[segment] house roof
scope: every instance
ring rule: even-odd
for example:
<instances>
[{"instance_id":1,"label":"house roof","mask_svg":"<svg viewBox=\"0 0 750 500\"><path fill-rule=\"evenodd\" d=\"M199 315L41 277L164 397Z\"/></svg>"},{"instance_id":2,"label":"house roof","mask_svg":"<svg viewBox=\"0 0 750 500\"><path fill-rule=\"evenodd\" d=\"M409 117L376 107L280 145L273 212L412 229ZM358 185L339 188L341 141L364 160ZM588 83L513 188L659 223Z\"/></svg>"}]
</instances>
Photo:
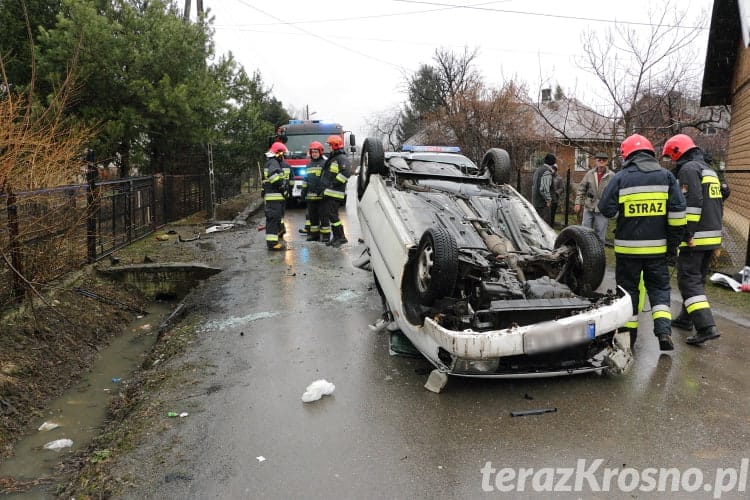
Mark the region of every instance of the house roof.
<instances>
[{"instance_id":1,"label":"house roof","mask_svg":"<svg viewBox=\"0 0 750 500\"><path fill-rule=\"evenodd\" d=\"M732 78L727 76L733 74L739 43L742 35L741 30L742 24L739 11L738 0L714 0L704 72L701 100L700 106L730 105L732 94L731 88Z\"/></svg>"},{"instance_id":2,"label":"house roof","mask_svg":"<svg viewBox=\"0 0 750 500\"><path fill-rule=\"evenodd\" d=\"M545 101L540 103L534 126L538 134L542 136L549 136L557 138L567 138L578 141L612 141L614 122L613 121L573 98L564 97L553 101Z\"/></svg>"}]
</instances>

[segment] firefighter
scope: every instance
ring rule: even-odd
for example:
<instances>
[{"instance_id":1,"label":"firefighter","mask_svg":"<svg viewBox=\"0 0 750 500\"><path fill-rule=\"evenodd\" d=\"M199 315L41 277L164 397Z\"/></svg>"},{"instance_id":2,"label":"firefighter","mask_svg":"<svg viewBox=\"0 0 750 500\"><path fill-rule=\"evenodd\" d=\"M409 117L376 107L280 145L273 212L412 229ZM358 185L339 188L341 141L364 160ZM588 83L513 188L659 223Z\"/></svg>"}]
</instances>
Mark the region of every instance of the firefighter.
<instances>
[{"instance_id":1,"label":"firefighter","mask_svg":"<svg viewBox=\"0 0 750 500\"><path fill-rule=\"evenodd\" d=\"M322 203L323 193L322 179L321 176L326 159L323 154L324 148L320 142L314 141L309 144L308 153L311 159L306 167L307 177L305 183L304 189L306 193L307 215L306 227L308 235L307 241L320 241L320 211Z\"/></svg>"},{"instance_id":2,"label":"firefighter","mask_svg":"<svg viewBox=\"0 0 750 500\"><path fill-rule=\"evenodd\" d=\"M328 245L336 247L348 242L345 236L344 228L338 214L339 206L345 198L346 185L350 174L350 163L345 151L343 140L339 135L330 135L325 142L329 145L331 151L330 156L325 162L321 175L322 185L324 189L320 209L320 231L321 239ZM331 232L333 237L329 240Z\"/></svg>"},{"instance_id":3,"label":"firefighter","mask_svg":"<svg viewBox=\"0 0 750 500\"><path fill-rule=\"evenodd\" d=\"M608 183L598 205L599 211L608 218L617 217L614 246L616 261L616 282L630 294L633 314L625 326L630 332L632 347L638 336L639 284L642 278L651 306L654 333L663 352L675 349L671 338L670 285L668 261L674 259L686 224L685 200L673 174L661 166L656 159L655 150L647 138L634 133L621 143L622 168Z\"/></svg>"},{"instance_id":4,"label":"firefighter","mask_svg":"<svg viewBox=\"0 0 750 500\"><path fill-rule=\"evenodd\" d=\"M284 191L286 190L284 169L289 166L283 159L288 150L282 142L274 142L266 154L268 159L264 168L264 181L263 185L265 206L266 226L266 241L268 249L278 251L287 249L282 237L285 231L283 220L285 203Z\"/></svg>"},{"instance_id":5,"label":"firefighter","mask_svg":"<svg viewBox=\"0 0 750 500\"><path fill-rule=\"evenodd\" d=\"M679 251L677 262L678 285L683 301L680 315L672 321L672 326L690 331L695 326L696 334L687 338L686 343L695 345L720 336L705 292L705 280L708 273L710 262L715 250L721 247L722 239L723 196L721 183L715 171L705 162L703 154L690 137L684 134L678 134L667 140L661 154L670 158L676 165L673 172L686 199L686 209L687 225Z\"/></svg>"}]
</instances>

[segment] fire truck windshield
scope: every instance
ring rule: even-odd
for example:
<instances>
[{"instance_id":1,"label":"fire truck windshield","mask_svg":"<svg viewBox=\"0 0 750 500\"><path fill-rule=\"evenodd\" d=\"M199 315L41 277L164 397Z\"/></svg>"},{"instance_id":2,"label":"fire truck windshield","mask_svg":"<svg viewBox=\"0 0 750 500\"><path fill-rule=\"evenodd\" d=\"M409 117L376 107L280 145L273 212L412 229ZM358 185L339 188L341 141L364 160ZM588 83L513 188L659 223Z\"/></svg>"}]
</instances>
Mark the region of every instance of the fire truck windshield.
<instances>
[{"instance_id":1,"label":"fire truck windshield","mask_svg":"<svg viewBox=\"0 0 750 500\"><path fill-rule=\"evenodd\" d=\"M330 149L325 141L330 134L305 134L301 135L287 135L287 139L286 146L289 152L288 157L295 159L307 157L309 144L314 141L317 141L324 145L325 150L324 154L330 153Z\"/></svg>"}]
</instances>

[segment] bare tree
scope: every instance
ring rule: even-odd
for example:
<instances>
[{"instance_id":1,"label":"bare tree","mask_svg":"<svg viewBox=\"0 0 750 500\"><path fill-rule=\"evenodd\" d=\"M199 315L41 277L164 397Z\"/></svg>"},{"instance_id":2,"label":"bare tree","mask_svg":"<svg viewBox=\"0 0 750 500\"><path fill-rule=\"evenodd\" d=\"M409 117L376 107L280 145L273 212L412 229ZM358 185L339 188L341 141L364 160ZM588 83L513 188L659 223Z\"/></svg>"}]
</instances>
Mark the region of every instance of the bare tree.
<instances>
[{"instance_id":1,"label":"bare tree","mask_svg":"<svg viewBox=\"0 0 750 500\"><path fill-rule=\"evenodd\" d=\"M560 91L555 93L562 98L553 100L543 99L530 103L548 127L563 140L591 153L592 144L602 140L615 144L628 135L637 132L647 135L655 144L666 136L680 132L687 127L700 127L705 120L720 120L720 112L697 112L697 106L682 105L686 102L677 98L700 86L700 69L694 64L696 57L695 43L705 22L705 15L694 21L689 20L677 1L669 0L662 3L654 3L648 14L651 24L645 28L622 24L612 26L603 31L589 29L582 34L583 53L576 61L579 67L594 76L598 84L589 90L592 95L584 99L593 105L587 106L578 98L564 96ZM543 82L542 87L548 87L551 82Z\"/></svg>"},{"instance_id":2,"label":"bare tree","mask_svg":"<svg viewBox=\"0 0 750 500\"><path fill-rule=\"evenodd\" d=\"M381 139L387 149L393 151L399 150L401 145L399 138L399 130L401 113L399 109L393 110L386 110L379 113L375 114L373 118L366 120L368 129L367 136L374 137Z\"/></svg>"},{"instance_id":3,"label":"bare tree","mask_svg":"<svg viewBox=\"0 0 750 500\"><path fill-rule=\"evenodd\" d=\"M582 35L584 54L578 61L579 67L595 76L600 83L599 91L594 94L602 102L607 103L603 115L621 122L622 133L626 136L634 132L639 121L650 109L641 109L636 105L643 96L649 95L661 100L680 87L699 78L700 72L693 63L696 57L695 42L705 21L704 16L694 21L688 20L685 11L680 9L679 3L673 0L660 3L653 3L647 18L652 20L652 24L644 29L636 29L631 25L619 24L609 28L602 33L590 29Z\"/></svg>"}]
</instances>

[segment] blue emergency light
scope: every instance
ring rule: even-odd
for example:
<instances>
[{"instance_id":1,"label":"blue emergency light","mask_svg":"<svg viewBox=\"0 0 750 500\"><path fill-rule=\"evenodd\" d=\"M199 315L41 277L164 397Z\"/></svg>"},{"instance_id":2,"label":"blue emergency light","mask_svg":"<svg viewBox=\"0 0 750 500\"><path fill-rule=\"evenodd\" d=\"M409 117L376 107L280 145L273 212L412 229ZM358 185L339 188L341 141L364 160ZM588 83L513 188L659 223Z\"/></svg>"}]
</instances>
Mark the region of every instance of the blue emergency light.
<instances>
[{"instance_id":1,"label":"blue emergency light","mask_svg":"<svg viewBox=\"0 0 750 500\"><path fill-rule=\"evenodd\" d=\"M461 151L460 147L456 146L436 146L414 145L402 145L402 151L411 152L433 152L456 153L460 153Z\"/></svg>"}]
</instances>

